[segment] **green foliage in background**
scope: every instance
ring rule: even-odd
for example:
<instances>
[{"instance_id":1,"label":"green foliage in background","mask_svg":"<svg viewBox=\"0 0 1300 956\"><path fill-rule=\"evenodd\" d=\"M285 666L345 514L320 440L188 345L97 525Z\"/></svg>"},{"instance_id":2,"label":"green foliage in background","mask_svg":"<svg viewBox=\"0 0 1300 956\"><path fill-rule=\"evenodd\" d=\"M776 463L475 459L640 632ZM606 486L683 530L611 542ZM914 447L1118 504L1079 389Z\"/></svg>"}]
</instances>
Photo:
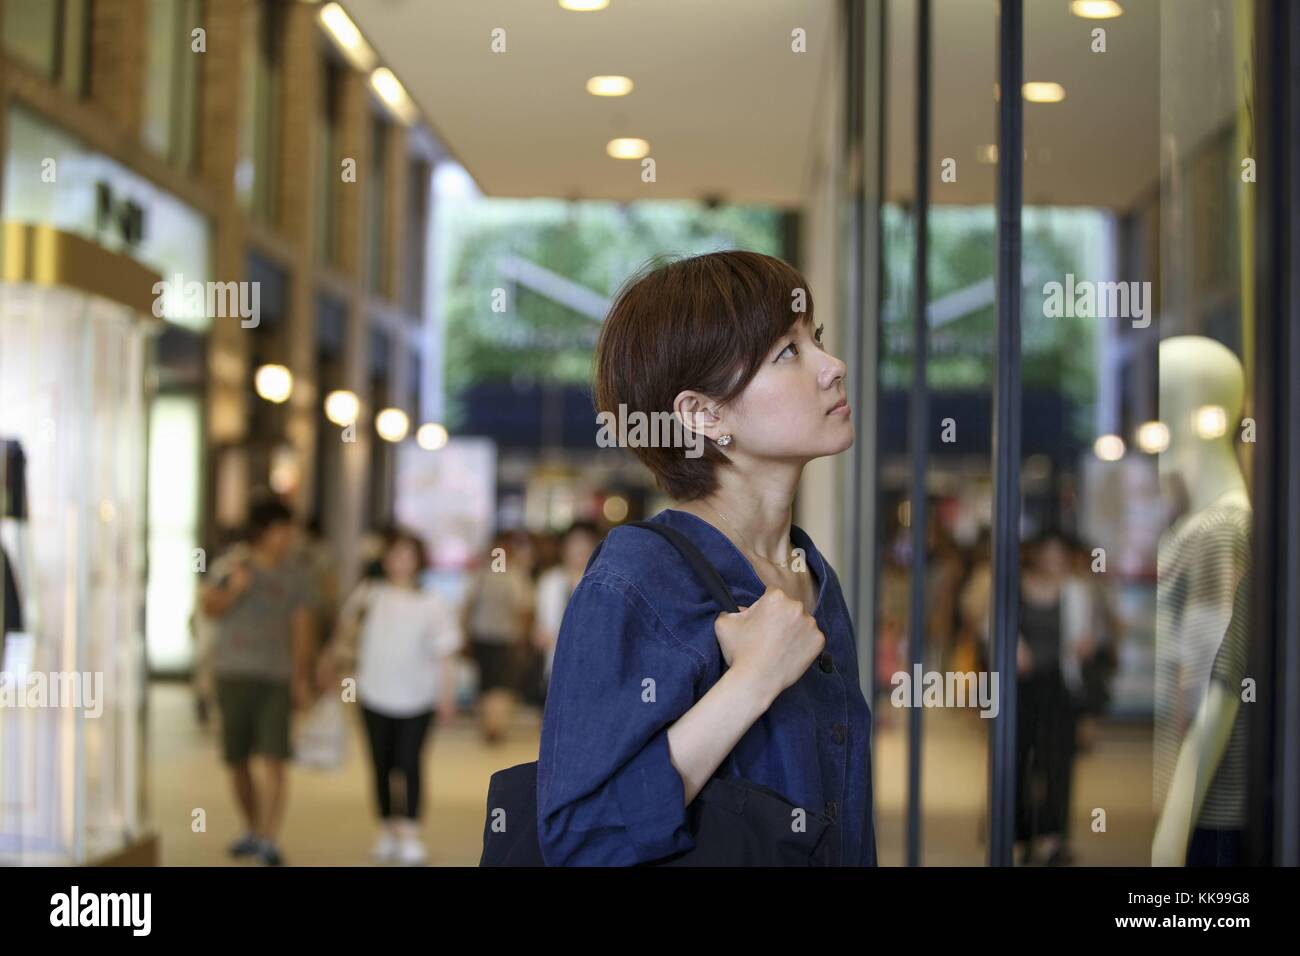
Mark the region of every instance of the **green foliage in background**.
<instances>
[{"instance_id":1,"label":"green foliage in background","mask_svg":"<svg viewBox=\"0 0 1300 956\"><path fill-rule=\"evenodd\" d=\"M589 384L592 352L600 323L521 285L505 312L492 312L493 289L510 286L498 273L497 264L511 254L558 274L608 299L644 262L658 255L689 255L735 247L780 256L779 215L771 208L721 207L712 210L691 202L650 202L621 205L613 202L482 199L448 207L446 225L451 264L445 292L446 394L453 398L473 383L529 378L557 383Z\"/></svg>"},{"instance_id":2,"label":"green foliage in background","mask_svg":"<svg viewBox=\"0 0 1300 956\"><path fill-rule=\"evenodd\" d=\"M1100 273L1106 233L1104 214L1094 210L1026 208L1023 221L1022 382L1025 387L1059 390L1079 409L1086 409L1096 400L1096 353L1099 319L1072 317L1048 318L1043 315L1043 283L1064 280L1067 273L1097 282L1114 277ZM931 209L929 244L929 290L931 305L965 289L975 302L987 301L931 329L927 381L935 389L991 389L994 378L996 313L992 282L996 265L995 210L991 207L940 207ZM910 386L912 371L913 232L910 211L887 205L883 213L884 277L882 388L903 390Z\"/></svg>"},{"instance_id":3,"label":"green foliage in background","mask_svg":"<svg viewBox=\"0 0 1300 956\"><path fill-rule=\"evenodd\" d=\"M613 203L588 201L476 199L443 207L444 246L451 257L445 292L445 392L450 399L449 420L456 424L456 397L476 382L537 380L558 384L588 384L599 322L520 285L513 288L505 312L492 312L493 289L511 287L498 270L498 263L512 255L556 273L609 300L634 272L654 257L741 248L780 256L779 213L768 208L727 206L711 210L694 202ZM1099 280L1106 230L1104 215L1098 211L1028 208L1024 212L1022 326L1023 385L1060 390L1082 411L1095 401L1097 319L1043 317L1041 286L1073 272L1077 278ZM996 246L994 210L990 207L936 207L930 217L930 294L932 303L965 289L973 307L931 330L929 382L937 389L992 389L996 308L992 293ZM886 205L882 224L885 258L881 384L886 389L907 389L911 374L912 226L908 210Z\"/></svg>"}]
</instances>

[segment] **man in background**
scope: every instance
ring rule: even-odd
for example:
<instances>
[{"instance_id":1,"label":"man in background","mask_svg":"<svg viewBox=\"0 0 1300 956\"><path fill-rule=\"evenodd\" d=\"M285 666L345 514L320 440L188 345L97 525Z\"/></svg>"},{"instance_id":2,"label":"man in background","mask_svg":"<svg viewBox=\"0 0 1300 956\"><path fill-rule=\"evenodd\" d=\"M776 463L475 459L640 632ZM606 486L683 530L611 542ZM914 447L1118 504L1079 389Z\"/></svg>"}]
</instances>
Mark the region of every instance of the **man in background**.
<instances>
[{"instance_id":1,"label":"man in background","mask_svg":"<svg viewBox=\"0 0 1300 956\"><path fill-rule=\"evenodd\" d=\"M286 800L291 711L311 703L310 666L314 645L311 584L303 566L290 558L294 532L290 510L273 499L256 505L250 513L249 549L218 562L200 596L202 612L217 621L212 663L221 718L223 754L245 825L245 834L228 849L232 856L255 856L268 866L284 863L276 841ZM265 779L259 791L250 766L254 755L261 758Z\"/></svg>"}]
</instances>

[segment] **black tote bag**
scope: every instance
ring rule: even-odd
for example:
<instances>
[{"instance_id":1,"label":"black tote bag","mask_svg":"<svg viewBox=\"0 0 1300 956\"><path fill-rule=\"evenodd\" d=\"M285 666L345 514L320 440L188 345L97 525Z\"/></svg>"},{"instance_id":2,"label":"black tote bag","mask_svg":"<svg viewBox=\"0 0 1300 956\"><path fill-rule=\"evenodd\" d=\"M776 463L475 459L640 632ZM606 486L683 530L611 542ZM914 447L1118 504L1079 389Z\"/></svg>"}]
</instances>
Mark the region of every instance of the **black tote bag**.
<instances>
[{"instance_id":1,"label":"black tote bag","mask_svg":"<svg viewBox=\"0 0 1300 956\"><path fill-rule=\"evenodd\" d=\"M687 807L687 823L694 840L693 849L645 864L656 866L837 866L840 861L840 836L838 823L822 812L797 807L777 791L725 773L733 761L730 755ZM481 866L545 866L538 839L537 764L535 760L494 773L489 784ZM675 529L655 523L637 522L630 524L660 534L678 550L706 586L722 610L734 613L739 609L731 593L714 568L688 538ZM801 808L804 826L797 831L793 824Z\"/></svg>"}]
</instances>

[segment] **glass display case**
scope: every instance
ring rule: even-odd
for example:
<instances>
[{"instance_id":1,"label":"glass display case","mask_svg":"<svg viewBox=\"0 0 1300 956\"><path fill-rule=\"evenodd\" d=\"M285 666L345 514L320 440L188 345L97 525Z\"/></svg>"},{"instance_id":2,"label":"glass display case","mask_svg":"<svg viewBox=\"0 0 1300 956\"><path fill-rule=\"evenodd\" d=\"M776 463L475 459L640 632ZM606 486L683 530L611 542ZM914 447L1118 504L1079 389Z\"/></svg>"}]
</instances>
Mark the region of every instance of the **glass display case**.
<instances>
[{"instance_id":1,"label":"glass display case","mask_svg":"<svg viewBox=\"0 0 1300 956\"><path fill-rule=\"evenodd\" d=\"M146 444L145 388L152 289L157 277L128 259L56 230L9 223L3 230L3 280L0 284L0 436L5 448L0 536L15 591L4 621L3 681L0 685L0 864L78 864L107 861L150 843L144 817L144 731L143 584L145 568Z\"/></svg>"}]
</instances>

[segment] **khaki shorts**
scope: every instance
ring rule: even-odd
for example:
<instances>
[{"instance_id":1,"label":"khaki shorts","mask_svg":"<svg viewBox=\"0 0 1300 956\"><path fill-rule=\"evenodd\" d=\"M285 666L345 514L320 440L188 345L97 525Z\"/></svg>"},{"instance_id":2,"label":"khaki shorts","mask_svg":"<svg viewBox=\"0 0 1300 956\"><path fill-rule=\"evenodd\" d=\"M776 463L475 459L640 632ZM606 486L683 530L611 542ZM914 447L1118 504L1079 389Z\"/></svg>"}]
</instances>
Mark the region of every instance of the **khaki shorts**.
<instances>
[{"instance_id":1,"label":"khaki shorts","mask_svg":"<svg viewBox=\"0 0 1300 956\"><path fill-rule=\"evenodd\" d=\"M242 677L217 677L216 682L217 701L221 714L223 756L226 764L246 763L252 754L287 760L291 754L290 740L291 700L290 688L288 682Z\"/></svg>"}]
</instances>

